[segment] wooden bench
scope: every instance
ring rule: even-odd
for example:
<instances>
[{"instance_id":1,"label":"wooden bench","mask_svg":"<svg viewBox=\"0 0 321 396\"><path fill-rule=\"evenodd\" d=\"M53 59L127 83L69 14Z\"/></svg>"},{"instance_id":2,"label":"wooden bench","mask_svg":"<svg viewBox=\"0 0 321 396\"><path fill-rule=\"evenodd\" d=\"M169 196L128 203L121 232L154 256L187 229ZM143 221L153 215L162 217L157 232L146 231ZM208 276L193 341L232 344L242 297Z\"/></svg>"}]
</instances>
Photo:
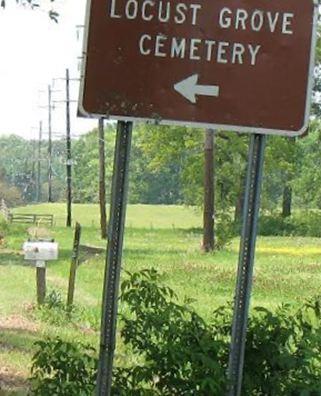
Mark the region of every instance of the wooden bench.
<instances>
[{"instance_id":1,"label":"wooden bench","mask_svg":"<svg viewBox=\"0 0 321 396\"><path fill-rule=\"evenodd\" d=\"M53 226L53 224L54 216L50 214L34 214L14 213L10 213L9 217L9 221L12 223L31 224L42 225Z\"/></svg>"}]
</instances>

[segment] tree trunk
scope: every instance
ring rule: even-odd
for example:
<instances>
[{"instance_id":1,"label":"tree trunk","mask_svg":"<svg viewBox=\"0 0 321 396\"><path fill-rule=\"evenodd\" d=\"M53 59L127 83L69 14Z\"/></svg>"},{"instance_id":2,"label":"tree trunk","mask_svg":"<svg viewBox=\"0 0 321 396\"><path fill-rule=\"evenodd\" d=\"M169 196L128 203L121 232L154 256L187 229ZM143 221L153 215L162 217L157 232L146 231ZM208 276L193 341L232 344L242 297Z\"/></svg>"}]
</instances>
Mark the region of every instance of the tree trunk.
<instances>
[{"instance_id":1,"label":"tree trunk","mask_svg":"<svg viewBox=\"0 0 321 396\"><path fill-rule=\"evenodd\" d=\"M106 202L106 196L105 173L105 141L104 126L104 122L103 118L100 118L99 121L98 135L99 149L99 193L100 213L100 217L101 235L102 239L107 239L107 225Z\"/></svg>"},{"instance_id":2,"label":"tree trunk","mask_svg":"<svg viewBox=\"0 0 321 396\"><path fill-rule=\"evenodd\" d=\"M203 240L202 249L206 252L213 251L215 243L214 228L214 131L209 129L205 131L204 158L204 202L203 225Z\"/></svg>"},{"instance_id":3,"label":"tree trunk","mask_svg":"<svg viewBox=\"0 0 321 396\"><path fill-rule=\"evenodd\" d=\"M286 185L283 190L282 210L282 217L287 217L291 216L292 195L292 189L290 186Z\"/></svg>"}]
</instances>

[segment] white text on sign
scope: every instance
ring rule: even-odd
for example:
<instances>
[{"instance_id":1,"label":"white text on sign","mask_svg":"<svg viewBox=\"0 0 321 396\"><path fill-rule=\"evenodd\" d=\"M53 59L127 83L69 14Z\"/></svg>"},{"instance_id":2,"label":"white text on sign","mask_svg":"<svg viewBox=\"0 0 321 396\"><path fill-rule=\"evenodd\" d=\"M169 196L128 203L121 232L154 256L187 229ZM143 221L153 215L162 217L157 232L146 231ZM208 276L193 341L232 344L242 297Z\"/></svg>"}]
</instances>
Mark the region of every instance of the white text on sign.
<instances>
[{"instance_id":1,"label":"white text on sign","mask_svg":"<svg viewBox=\"0 0 321 396\"><path fill-rule=\"evenodd\" d=\"M142 56L152 56L161 58L184 59L213 62L220 64L248 64L252 66L256 65L262 46L256 43L248 43L221 41L210 38L205 39L186 37L170 37L162 33L155 35L145 33L140 36L137 43L137 49ZM129 0L120 3L116 0L111 0L109 12L109 16L114 19L141 20L147 22L156 21L162 23L170 23L178 25L189 24L197 27L202 11L202 4L198 3L187 4L182 2L173 4L169 1L161 1L157 2L152 0ZM277 33L285 35L292 35L294 13L288 12L275 12L259 10L248 10L244 8L238 8L234 10L228 7L223 7L215 18L213 18L213 23L222 30L227 30L260 32L264 29L272 34Z\"/></svg>"}]
</instances>

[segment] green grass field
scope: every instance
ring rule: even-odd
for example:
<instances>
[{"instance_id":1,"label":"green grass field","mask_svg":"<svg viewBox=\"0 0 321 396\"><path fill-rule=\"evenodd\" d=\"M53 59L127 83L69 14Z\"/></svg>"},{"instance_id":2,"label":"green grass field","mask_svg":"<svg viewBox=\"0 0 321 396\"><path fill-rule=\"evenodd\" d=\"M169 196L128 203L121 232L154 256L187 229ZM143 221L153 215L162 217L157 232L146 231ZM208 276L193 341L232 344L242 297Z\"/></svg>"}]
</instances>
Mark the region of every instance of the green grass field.
<instances>
[{"instance_id":1,"label":"green grass field","mask_svg":"<svg viewBox=\"0 0 321 396\"><path fill-rule=\"evenodd\" d=\"M209 319L214 308L232 300L235 286L239 241L236 237L227 248L221 251L209 254L202 253L200 249L201 235L200 227L202 219L200 212L195 209L175 206L163 206L131 205L128 210L123 267L131 272L144 268L156 268L162 275L162 279L174 289L181 298L187 296L196 300L194 304L197 310L204 318ZM0 276L2 283L0 290L0 366L6 369L5 374L0 370L0 382L2 377L6 378L4 388L11 389L25 386L24 380L28 375L34 340L49 335L59 335L66 339L85 341L97 347L104 260L103 255L92 258L81 265L78 270L75 303L86 310L88 317L88 323L72 324L48 324L35 315L32 308L35 303L35 269L25 263L20 253L22 244L28 236L26 229L29 227L12 225L0 250ZM252 305L261 305L272 308L282 302L300 302L304 299L320 293L321 275L321 240L316 238L283 237L260 237L258 241L254 277ZM65 297L67 286L73 236L73 230L64 228L65 206L60 204L47 204L19 208L15 211L22 213L51 213L55 215L56 225L51 231L52 236L60 243L60 260L48 264L47 275L48 290L59 290ZM98 226L98 207L94 205L74 205L74 218L83 225L82 243L104 247L107 242L100 240ZM122 355L122 346L118 345L117 356Z\"/></svg>"},{"instance_id":2,"label":"green grass field","mask_svg":"<svg viewBox=\"0 0 321 396\"><path fill-rule=\"evenodd\" d=\"M139 204L128 206L126 221L126 225L130 228L153 228L157 229L180 228L186 229L191 228L201 227L202 223L202 216L200 210L196 208L173 205L169 206L163 205L146 205ZM14 210L14 212L21 213L31 213L54 214L55 218L55 226L65 226L66 212L66 204L40 204L38 205L31 205L24 207L20 207ZM74 204L72 208L73 212L73 220L80 222L84 227L99 227L99 208L98 204Z\"/></svg>"}]
</instances>

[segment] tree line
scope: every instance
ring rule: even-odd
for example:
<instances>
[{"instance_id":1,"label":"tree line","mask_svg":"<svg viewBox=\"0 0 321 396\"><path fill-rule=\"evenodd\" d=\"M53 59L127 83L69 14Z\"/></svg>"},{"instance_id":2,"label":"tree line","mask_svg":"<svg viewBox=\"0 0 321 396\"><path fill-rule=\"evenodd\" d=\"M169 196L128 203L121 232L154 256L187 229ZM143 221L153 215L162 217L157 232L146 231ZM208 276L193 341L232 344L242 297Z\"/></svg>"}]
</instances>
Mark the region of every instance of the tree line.
<instances>
[{"instance_id":1,"label":"tree line","mask_svg":"<svg viewBox=\"0 0 321 396\"><path fill-rule=\"evenodd\" d=\"M129 202L151 204L179 204L203 206L204 156L205 132L201 129L137 124L134 130L130 172L130 187ZM281 210L284 216L290 215L292 206L321 208L320 196L321 174L319 147L321 138L321 123L316 119L311 122L307 136L300 138L269 137L267 146L262 201L262 210ZM40 182L42 203L47 201L48 179L47 142L42 142L40 159L37 154L38 142L12 135L0 138L0 194L12 206L36 201L36 177L38 161L40 161L41 175ZM249 136L245 135L213 131L214 145L213 157L215 173L214 184L216 210L235 209L235 218L239 216L243 192ZM97 203L99 199L98 186L98 131L95 129L72 141L73 171L73 203ZM53 199L57 202L65 201L66 173L66 145L64 139L53 140ZM115 125L109 123L105 129L106 181L108 190L111 179L115 132Z\"/></svg>"}]
</instances>

